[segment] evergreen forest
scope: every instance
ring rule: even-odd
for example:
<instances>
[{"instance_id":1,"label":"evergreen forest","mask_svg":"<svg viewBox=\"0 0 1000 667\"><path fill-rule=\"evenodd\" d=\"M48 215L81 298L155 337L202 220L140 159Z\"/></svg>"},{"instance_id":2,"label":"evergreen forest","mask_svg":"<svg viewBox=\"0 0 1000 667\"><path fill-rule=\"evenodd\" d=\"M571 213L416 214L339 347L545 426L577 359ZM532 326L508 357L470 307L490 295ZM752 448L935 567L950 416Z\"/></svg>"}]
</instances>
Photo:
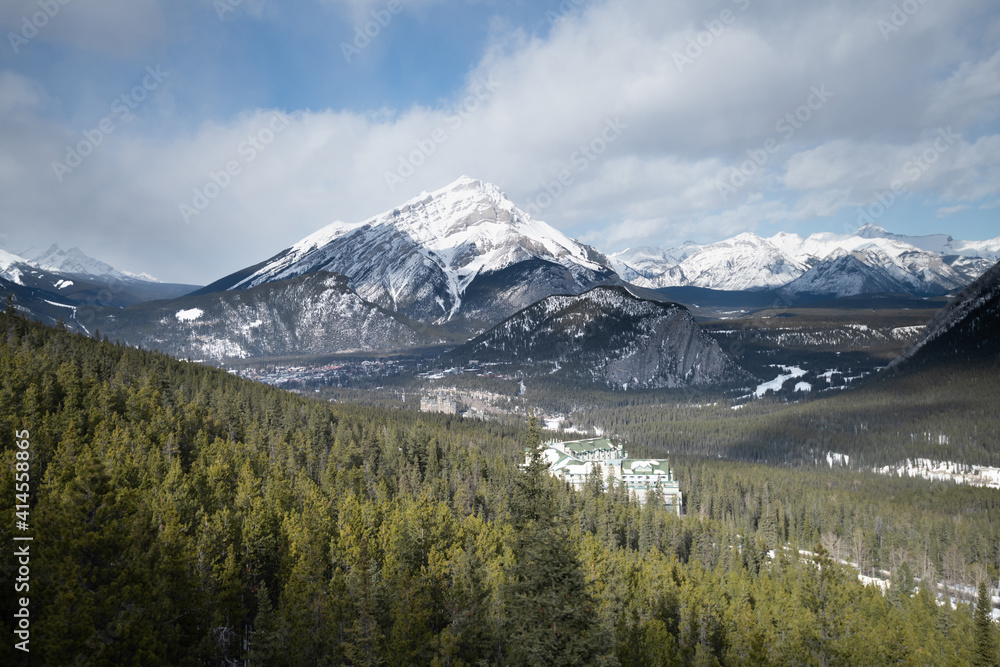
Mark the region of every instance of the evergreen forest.
<instances>
[{"instance_id":1,"label":"evergreen forest","mask_svg":"<svg viewBox=\"0 0 1000 667\"><path fill-rule=\"evenodd\" d=\"M642 506L596 476L579 492L549 477L536 447L543 437L536 422L478 421L387 407L364 407L308 398L241 379L220 370L30 322L15 313L0 314L0 495L0 577L4 665L846 665L997 665L1000 630L987 616L1000 565L1000 493L993 490L820 467L733 461L694 450L670 454L687 503L681 518L654 502ZM14 594L19 567L9 545L30 534L30 590ZM649 414L633 432L636 452L665 455L670 439L643 438L657 415ZM30 654L14 648L18 597L30 598ZM17 516L18 474L29 472L28 514ZM857 570L892 582L888 590L860 582ZM806 419L815 417L808 401L799 408ZM678 425L693 430L695 416ZM652 408L632 405L626 415Z\"/></svg>"}]
</instances>

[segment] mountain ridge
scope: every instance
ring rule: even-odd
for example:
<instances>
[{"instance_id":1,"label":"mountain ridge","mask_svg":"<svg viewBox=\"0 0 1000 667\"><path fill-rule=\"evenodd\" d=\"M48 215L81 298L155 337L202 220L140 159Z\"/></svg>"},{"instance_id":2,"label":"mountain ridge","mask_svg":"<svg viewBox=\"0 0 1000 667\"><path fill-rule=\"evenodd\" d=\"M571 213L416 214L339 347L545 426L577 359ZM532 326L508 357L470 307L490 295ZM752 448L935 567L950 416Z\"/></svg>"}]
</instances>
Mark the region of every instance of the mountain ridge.
<instances>
[{"instance_id":1,"label":"mountain ridge","mask_svg":"<svg viewBox=\"0 0 1000 667\"><path fill-rule=\"evenodd\" d=\"M654 301L635 296L624 286L599 286L578 295L553 295L519 311L496 326L456 349L448 357L452 362L461 363L474 359L485 365L495 364L521 367L523 372L590 381L620 389L688 387L746 382L753 378L725 353L716 341L698 326L687 309L676 303Z\"/></svg>"},{"instance_id":2,"label":"mountain ridge","mask_svg":"<svg viewBox=\"0 0 1000 667\"><path fill-rule=\"evenodd\" d=\"M729 291L751 291L783 288L790 292L802 291L794 283L818 265L839 260L844 254L854 254L866 265L887 274L882 280L872 280L871 285L888 281L914 295L934 295L945 294L964 287L1000 258L1000 238L984 241L956 241L949 235L907 236L894 234L874 225L866 225L853 234L816 233L806 237L781 231L768 239L748 232L715 243L700 245L687 242L680 248L665 250L645 247L612 254L608 257L620 275L643 287L658 288L687 286ZM850 287L850 280L839 286L830 286L828 277L827 292L845 297ZM816 278L808 276L804 282L808 283Z\"/></svg>"}]
</instances>

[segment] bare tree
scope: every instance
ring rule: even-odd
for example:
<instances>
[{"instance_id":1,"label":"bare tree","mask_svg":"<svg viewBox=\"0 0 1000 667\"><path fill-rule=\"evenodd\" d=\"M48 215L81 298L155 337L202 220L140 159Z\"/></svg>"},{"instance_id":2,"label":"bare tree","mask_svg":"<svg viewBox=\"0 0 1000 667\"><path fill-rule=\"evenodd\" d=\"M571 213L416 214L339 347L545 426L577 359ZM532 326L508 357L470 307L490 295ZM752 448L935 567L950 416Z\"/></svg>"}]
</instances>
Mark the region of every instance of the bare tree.
<instances>
[{"instance_id":1,"label":"bare tree","mask_svg":"<svg viewBox=\"0 0 1000 667\"><path fill-rule=\"evenodd\" d=\"M852 555L859 572L863 572L867 559L867 550L864 532L861 528L856 528L853 533L851 541Z\"/></svg>"},{"instance_id":2,"label":"bare tree","mask_svg":"<svg viewBox=\"0 0 1000 667\"><path fill-rule=\"evenodd\" d=\"M821 536L821 542L823 546L834 560L834 561L839 562L843 559L843 549L844 545L842 540L836 533L828 532Z\"/></svg>"}]
</instances>

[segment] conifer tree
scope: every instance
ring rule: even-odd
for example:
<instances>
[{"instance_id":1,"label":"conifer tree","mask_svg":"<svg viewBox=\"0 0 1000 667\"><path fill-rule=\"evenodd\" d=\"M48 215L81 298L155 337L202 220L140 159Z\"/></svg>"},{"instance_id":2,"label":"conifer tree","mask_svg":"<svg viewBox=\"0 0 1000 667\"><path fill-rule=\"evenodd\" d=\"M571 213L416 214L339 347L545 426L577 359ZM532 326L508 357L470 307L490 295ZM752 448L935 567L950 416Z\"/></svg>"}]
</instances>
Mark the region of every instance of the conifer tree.
<instances>
[{"instance_id":1,"label":"conifer tree","mask_svg":"<svg viewBox=\"0 0 1000 667\"><path fill-rule=\"evenodd\" d=\"M995 639L995 632L991 618L992 608L991 598L986 582L981 582L979 586L975 615L975 653L974 666L979 667L997 667L998 663Z\"/></svg>"}]
</instances>

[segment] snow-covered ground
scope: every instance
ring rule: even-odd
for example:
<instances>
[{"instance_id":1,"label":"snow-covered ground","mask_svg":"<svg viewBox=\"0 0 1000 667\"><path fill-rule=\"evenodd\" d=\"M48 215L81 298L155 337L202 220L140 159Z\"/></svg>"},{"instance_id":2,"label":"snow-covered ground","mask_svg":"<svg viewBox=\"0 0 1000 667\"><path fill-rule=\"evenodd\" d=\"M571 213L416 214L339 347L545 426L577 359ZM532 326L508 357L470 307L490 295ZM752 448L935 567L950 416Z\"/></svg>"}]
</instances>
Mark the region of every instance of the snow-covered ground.
<instances>
[{"instance_id":1,"label":"snow-covered ground","mask_svg":"<svg viewBox=\"0 0 1000 667\"><path fill-rule=\"evenodd\" d=\"M565 415L558 414L544 417L544 425L546 429L556 431L562 430L565 433L574 433L584 435L590 435L590 431L588 430L581 429L575 426L563 426L566 419Z\"/></svg>"},{"instance_id":2,"label":"snow-covered ground","mask_svg":"<svg viewBox=\"0 0 1000 667\"><path fill-rule=\"evenodd\" d=\"M826 456L826 461L831 468L837 465L846 467L850 465L850 457L849 455L832 452L828 452Z\"/></svg>"},{"instance_id":3,"label":"snow-covered ground","mask_svg":"<svg viewBox=\"0 0 1000 667\"><path fill-rule=\"evenodd\" d=\"M969 465L946 461L934 461L927 459L908 459L897 464L874 469L874 472L885 475L916 477L932 480L950 481L977 486L1000 489L1000 468Z\"/></svg>"},{"instance_id":4,"label":"snow-covered ground","mask_svg":"<svg viewBox=\"0 0 1000 667\"><path fill-rule=\"evenodd\" d=\"M178 311L175 316L178 321L194 321L201 317L205 313L200 309L195 308L191 309Z\"/></svg>"},{"instance_id":5,"label":"snow-covered ground","mask_svg":"<svg viewBox=\"0 0 1000 667\"><path fill-rule=\"evenodd\" d=\"M806 371L799 367L795 366L779 366L784 372L774 379L758 386L753 394L758 398L762 398L768 391L776 391L780 390L785 381L806 375Z\"/></svg>"}]
</instances>

